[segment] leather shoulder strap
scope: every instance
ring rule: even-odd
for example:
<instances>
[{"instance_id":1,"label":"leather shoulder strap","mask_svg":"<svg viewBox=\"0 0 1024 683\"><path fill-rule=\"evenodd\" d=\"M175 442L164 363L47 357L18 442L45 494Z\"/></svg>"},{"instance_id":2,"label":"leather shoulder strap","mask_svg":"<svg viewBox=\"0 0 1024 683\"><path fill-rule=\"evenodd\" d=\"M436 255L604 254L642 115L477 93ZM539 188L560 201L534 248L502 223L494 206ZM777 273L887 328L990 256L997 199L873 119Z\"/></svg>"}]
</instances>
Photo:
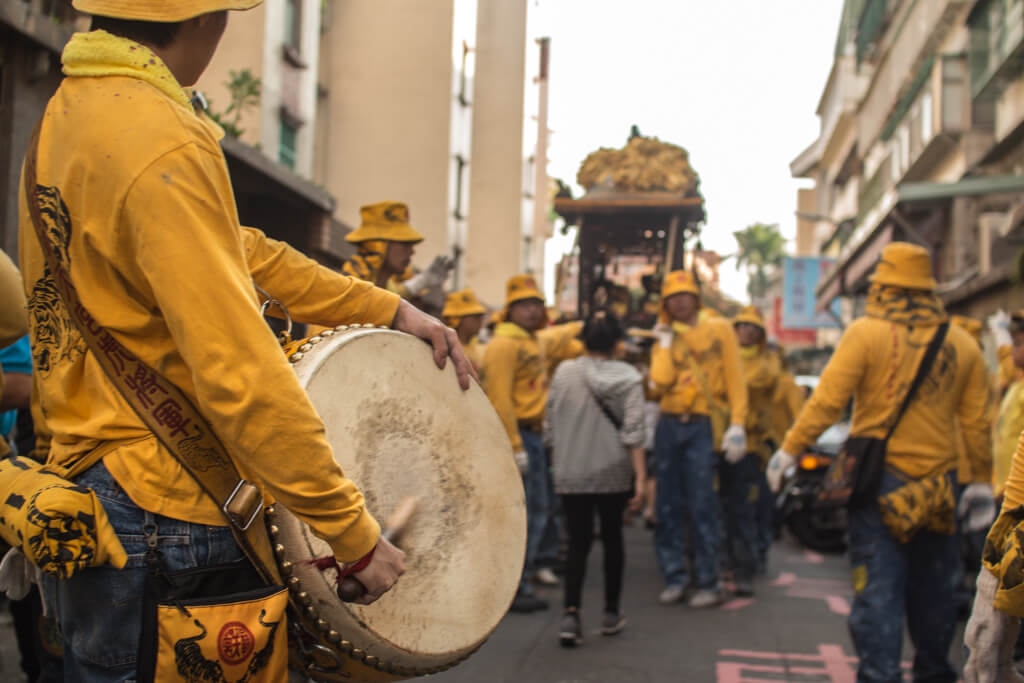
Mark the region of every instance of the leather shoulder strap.
<instances>
[{"instance_id":1,"label":"leather shoulder strap","mask_svg":"<svg viewBox=\"0 0 1024 683\"><path fill-rule=\"evenodd\" d=\"M258 487L241 478L225 448L207 421L182 391L126 348L92 317L82 304L68 272L69 264L63 261L62 250L55 245L46 228L39 202L40 188L37 184L37 161L41 120L32 134L24 164L24 191L29 214L43 254L46 266L67 309L70 318L79 331L89 350L118 391L165 448L186 468L204 490L221 508L237 541L266 581L281 583L268 535L262 519L263 503Z\"/></svg>"},{"instance_id":2,"label":"leather shoulder strap","mask_svg":"<svg viewBox=\"0 0 1024 683\"><path fill-rule=\"evenodd\" d=\"M929 373L948 332L949 322L944 322L938 327L929 344L922 359L906 396L899 409L895 420L891 426L886 437L886 441L891 437L921 385Z\"/></svg>"}]
</instances>

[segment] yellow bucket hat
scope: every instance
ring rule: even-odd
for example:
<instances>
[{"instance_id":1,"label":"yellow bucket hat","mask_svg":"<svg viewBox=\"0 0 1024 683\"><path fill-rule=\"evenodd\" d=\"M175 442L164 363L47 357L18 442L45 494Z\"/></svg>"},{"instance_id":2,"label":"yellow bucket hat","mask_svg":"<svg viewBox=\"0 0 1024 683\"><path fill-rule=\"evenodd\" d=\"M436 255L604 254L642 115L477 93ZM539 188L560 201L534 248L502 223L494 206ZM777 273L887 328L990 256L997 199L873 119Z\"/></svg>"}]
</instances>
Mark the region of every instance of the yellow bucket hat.
<instances>
[{"instance_id":1,"label":"yellow bucket hat","mask_svg":"<svg viewBox=\"0 0 1024 683\"><path fill-rule=\"evenodd\" d=\"M401 202L385 201L360 207L361 223L359 228L346 236L347 241L353 243L359 243L372 240L383 240L391 242L420 243L425 237L413 229L409 222L409 211L407 205Z\"/></svg>"},{"instance_id":2,"label":"yellow bucket hat","mask_svg":"<svg viewBox=\"0 0 1024 683\"><path fill-rule=\"evenodd\" d=\"M692 273L685 270L678 270L668 273L662 285L661 297L662 301L675 294L684 293L688 293L700 296L700 290Z\"/></svg>"},{"instance_id":3,"label":"yellow bucket hat","mask_svg":"<svg viewBox=\"0 0 1024 683\"><path fill-rule=\"evenodd\" d=\"M763 317L758 309L753 306L747 306L740 309L733 322L734 324L745 323L754 325L764 330L765 326Z\"/></svg>"},{"instance_id":4,"label":"yellow bucket hat","mask_svg":"<svg viewBox=\"0 0 1024 683\"><path fill-rule=\"evenodd\" d=\"M974 338L977 343L981 344L983 326L981 321L969 317L957 315L954 315L950 318L952 323L968 332Z\"/></svg>"},{"instance_id":5,"label":"yellow bucket hat","mask_svg":"<svg viewBox=\"0 0 1024 683\"><path fill-rule=\"evenodd\" d=\"M534 275L524 274L514 276L508 280L506 287L506 300L505 304L506 308L513 303L527 299L538 299L544 302L544 296L537 286Z\"/></svg>"},{"instance_id":6,"label":"yellow bucket hat","mask_svg":"<svg viewBox=\"0 0 1024 683\"><path fill-rule=\"evenodd\" d=\"M871 279L873 283L906 289L929 291L934 291L937 285L933 276L931 256L927 250L920 246L904 242L893 242L885 247Z\"/></svg>"},{"instance_id":7,"label":"yellow bucket hat","mask_svg":"<svg viewBox=\"0 0 1024 683\"><path fill-rule=\"evenodd\" d=\"M174 22L183 21L204 14L225 10L248 10L260 4L264 0L72 0L72 6L82 13L119 19L155 22Z\"/></svg>"},{"instance_id":8,"label":"yellow bucket hat","mask_svg":"<svg viewBox=\"0 0 1024 683\"><path fill-rule=\"evenodd\" d=\"M447 295L444 307L442 313L442 318L449 319L461 318L472 315L481 315L486 313L486 309L477 299L472 289L467 288L462 290L451 293Z\"/></svg>"}]
</instances>

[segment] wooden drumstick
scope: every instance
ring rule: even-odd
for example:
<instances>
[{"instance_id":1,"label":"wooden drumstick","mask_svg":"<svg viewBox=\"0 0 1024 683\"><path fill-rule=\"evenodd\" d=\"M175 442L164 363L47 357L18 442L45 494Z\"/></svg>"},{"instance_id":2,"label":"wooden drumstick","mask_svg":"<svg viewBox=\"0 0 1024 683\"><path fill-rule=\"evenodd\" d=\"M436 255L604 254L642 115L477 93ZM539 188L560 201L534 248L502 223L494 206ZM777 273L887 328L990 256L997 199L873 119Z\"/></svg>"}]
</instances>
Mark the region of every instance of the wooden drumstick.
<instances>
[{"instance_id":1,"label":"wooden drumstick","mask_svg":"<svg viewBox=\"0 0 1024 683\"><path fill-rule=\"evenodd\" d=\"M407 496L400 501L394 510L385 521L381 537L390 542L395 543L414 514L418 501L417 496ZM367 589L353 576L346 576L337 587L337 593L342 602L353 602L363 596Z\"/></svg>"}]
</instances>

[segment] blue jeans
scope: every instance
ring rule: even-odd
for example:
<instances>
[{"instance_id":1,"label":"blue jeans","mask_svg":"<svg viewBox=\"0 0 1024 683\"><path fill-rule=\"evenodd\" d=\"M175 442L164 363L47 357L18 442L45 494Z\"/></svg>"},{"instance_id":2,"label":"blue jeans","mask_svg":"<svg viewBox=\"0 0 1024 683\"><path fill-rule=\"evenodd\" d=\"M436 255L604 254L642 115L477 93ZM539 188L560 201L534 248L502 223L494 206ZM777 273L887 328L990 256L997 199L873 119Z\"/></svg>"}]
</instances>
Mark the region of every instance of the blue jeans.
<instances>
[{"instance_id":1,"label":"blue jeans","mask_svg":"<svg viewBox=\"0 0 1024 683\"><path fill-rule=\"evenodd\" d=\"M722 499L726 520L726 546L728 557L736 579L750 581L754 578L759 562L759 544L756 514L760 493L760 458L754 454L748 454L736 464L730 464L724 460L720 464L720 478Z\"/></svg>"},{"instance_id":2,"label":"blue jeans","mask_svg":"<svg viewBox=\"0 0 1024 683\"><path fill-rule=\"evenodd\" d=\"M519 429L523 447L528 456L529 470L523 477L527 516L527 542L524 568L519 590L521 594L533 594L527 578L537 570L537 556L550 515L551 505L549 482L548 462L541 435L535 432L524 429Z\"/></svg>"},{"instance_id":3,"label":"blue jeans","mask_svg":"<svg viewBox=\"0 0 1024 683\"><path fill-rule=\"evenodd\" d=\"M75 683L110 683L134 680L141 616L143 584L147 569L144 563L146 548L142 529L146 513L131 501L101 462L80 475L75 481L95 491L128 556L127 566L121 570L108 566L85 569L66 581L46 577L45 594L48 605L58 622L64 643L64 681ZM158 545L169 571L236 561L244 557L227 527L209 527L151 514L158 528Z\"/></svg>"},{"instance_id":4,"label":"blue jeans","mask_svg":"<svg viewBox=\"0 0 1024 683\"><path fill-rule=\"evenodd\" d=\"M706 418L685 423L673 417L663 415L659 420L656 432L655 455L657 490L655 545L656 556L667 586L685 586L691 583L697 589L718 589L719 535L718 503L714 489L716 457L712 450L712 433L710 421ZM689 581L686 516L689 520L689 536L692 541L694 580Z\"/></svg>"},{"instance_id":5,"label":"blue jeans","mask_svg":"<svg viewBox=\"0 0 1024 683\"><path fill-rule=\"evenodd\" d=\"M850 511L849 526L852 572L856 597L847 623L859 658L858 683L902 681L900 663L904 617L916 652L913 667L914 681L954 682L958 677L947 659L956 628L957 617L954 599L955 568L959 559L956 537L922 530L905 545L896 541L882 522L878 504ZM880 495L898 488L903 482L886 471L881 486Z\"/></svg>"}]
</instances>

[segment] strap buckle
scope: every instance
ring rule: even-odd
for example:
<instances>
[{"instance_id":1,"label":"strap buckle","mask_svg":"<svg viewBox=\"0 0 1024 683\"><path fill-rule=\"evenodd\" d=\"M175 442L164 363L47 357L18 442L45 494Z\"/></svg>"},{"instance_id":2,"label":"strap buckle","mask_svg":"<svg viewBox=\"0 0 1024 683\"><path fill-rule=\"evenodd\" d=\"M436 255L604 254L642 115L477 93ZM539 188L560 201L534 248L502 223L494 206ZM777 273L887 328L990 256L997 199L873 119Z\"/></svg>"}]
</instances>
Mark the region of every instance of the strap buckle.
<instances>
[{"instance_id":1,"label":"strap buckle","mask_svg":"<svg viewBox=\"0 0 1024 683\"><path fill-rule=\"evenodd\" d=\"M222 506L222 510L233 526L242 531L247 531L262 510L264 501L262 493L258 487L244 479L240 479L232 492Z\"/></svg>"}]
</instances>

